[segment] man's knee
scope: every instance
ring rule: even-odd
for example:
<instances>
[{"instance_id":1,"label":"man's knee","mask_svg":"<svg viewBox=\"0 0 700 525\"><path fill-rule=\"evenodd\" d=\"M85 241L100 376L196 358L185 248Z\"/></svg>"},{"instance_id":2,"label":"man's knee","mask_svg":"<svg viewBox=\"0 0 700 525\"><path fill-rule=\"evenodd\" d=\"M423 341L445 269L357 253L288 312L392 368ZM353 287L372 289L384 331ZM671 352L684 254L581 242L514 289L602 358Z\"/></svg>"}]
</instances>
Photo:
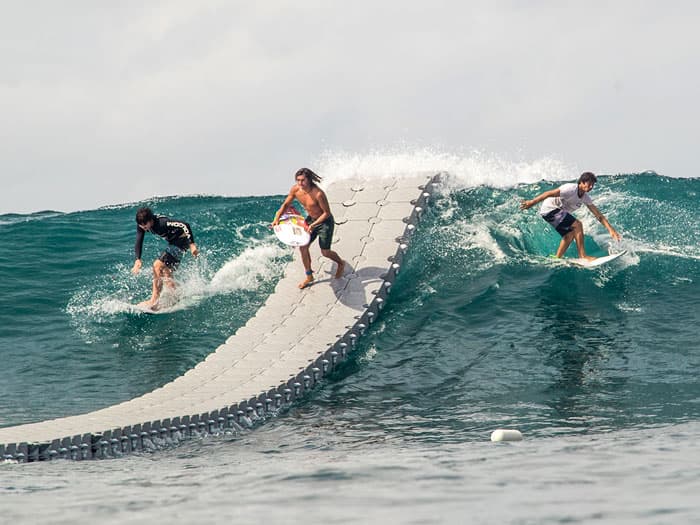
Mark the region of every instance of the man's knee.
<instances>
[{"instance_id":1,"label":"man's knee","mask_svg":"<svg viewBox=\"0 0 700 525\"><path fill-rule=\"evenodd\" d=\"M153 266L153 271L155 275L161 277L167 269L167 266L160 260L158 259L154 261Z\"/></svg>"},{"instance_id":2,"label":"man's knee","mask_svg":"<svg viewBox=\"0 0 700 525\"><path fill-rule=\"evenodd\" d=\"M322 248L321 250L321 254L325 257L329 257L333 250L327 249Z\"/></svg>"}]
</instances>

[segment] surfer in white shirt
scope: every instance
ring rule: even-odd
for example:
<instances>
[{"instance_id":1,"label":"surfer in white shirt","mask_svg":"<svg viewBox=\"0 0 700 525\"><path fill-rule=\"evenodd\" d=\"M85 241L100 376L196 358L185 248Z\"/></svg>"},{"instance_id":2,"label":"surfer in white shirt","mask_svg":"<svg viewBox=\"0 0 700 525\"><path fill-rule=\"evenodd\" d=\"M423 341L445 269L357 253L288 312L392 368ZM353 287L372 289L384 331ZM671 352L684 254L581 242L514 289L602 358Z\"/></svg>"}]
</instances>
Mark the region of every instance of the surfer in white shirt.
<instances>
[{"instance_id":1,"label":"surfer in white shirt","mask_svg":"<svg viewBox=\"0 0 700 525\"><path fill-rule=\"evenodd\" d=\"M577 183L567 183L555 189L544 192L532 199L522 201L520 208L525 210L542 201L540 215L563 237L556 253L556 257L562 258L572 241L576 242L579 258L593 261L596 257L587 255L584 246L583 224L571 214L584 203L596 218L608 231L615 241L621 240L621 236L610 224L606 218L593 203L588 193L592 190L597 180L596 176L590 172L585 172L579 178Z\"/></svg>"}]
</instances>

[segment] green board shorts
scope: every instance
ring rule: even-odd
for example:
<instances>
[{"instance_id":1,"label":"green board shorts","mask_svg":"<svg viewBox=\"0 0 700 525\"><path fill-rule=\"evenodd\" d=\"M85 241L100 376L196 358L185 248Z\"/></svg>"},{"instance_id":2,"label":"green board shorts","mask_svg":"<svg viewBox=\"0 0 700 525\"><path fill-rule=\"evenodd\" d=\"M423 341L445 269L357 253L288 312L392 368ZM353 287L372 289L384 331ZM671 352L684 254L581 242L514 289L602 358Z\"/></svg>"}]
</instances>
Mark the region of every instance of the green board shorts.
<instances>
[{"instance_id":1,"label":"green board shorts","mask_svg":"<svg viewBox=\"0 0 700 525\"><path fill-rule=\"evenodd\" d=\"M312 230L310 237L309 246L318 236L319 242L319 247L322 249L330 249L335 225L333 216L331 215L322 223ZM311 224L315 220L312 216L307 216L306 221L307 224Z\"/></svg>"}]
</instances>

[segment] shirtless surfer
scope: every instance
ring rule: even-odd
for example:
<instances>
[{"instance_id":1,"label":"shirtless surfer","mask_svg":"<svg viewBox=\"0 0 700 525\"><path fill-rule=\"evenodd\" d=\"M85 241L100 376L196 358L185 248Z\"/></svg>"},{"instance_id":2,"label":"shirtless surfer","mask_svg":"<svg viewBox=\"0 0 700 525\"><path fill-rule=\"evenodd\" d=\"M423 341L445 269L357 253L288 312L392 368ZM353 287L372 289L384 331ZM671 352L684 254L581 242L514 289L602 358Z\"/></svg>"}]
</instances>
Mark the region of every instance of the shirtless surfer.
<instances>
[{"instance_id":1,"label":"shirtless surfer","mask_svg":"<svg viewBox=\"0 0 700 525\"><path fill-rule=\"evenodd\" d=\"M155 215L150 208L145 207L138 210L136 216L137 225L135 247L135 261L131 273L138 274L142 265L141 255L145 232L148 231L167 240L168 245L159 258L153 262L153 281L151 298L138 304L139 307L148 308L154 310L158 309L158 303L164 283L169 289L174 290L175 284L172 278L173 271L177 268L185 251L189 250L193 256L197 256L199 253L189 224L183 221L177 221L161 215Z\"/></svg>"},{"instance_id":2,"label":"shirtless surfer","mask_svg":"<svg viewBox=\"0 0 700 525\"><path fill-rule=\"evenodd\" d=\"M593 260L597 258L586 254L584 244L583 224L570 214L576 210L584 203L596 218L608 231L614 240L621 241L621 236L610 224L606 218L593 203L588 193L592 190L597 180L596 176L590 172L585 172L579 178L577 183L567 183L555 189L544 192L531 200L523 200L519 208L525 210L542 201L542 205L539 212L543 219L551 225L563 237L556 253L556 258L562 258L572 241L576 242L579 258Z\"/></svg>"},{"instance_id":3,"label":"shirtless surfer","mask_svg":"<svg viewBox=\"0 0 700 525\"><path fill-rule=\"evenodd\" d=\"M341 278L345 268L345 263L336 252L330 249L335 224L332 216L327 198L324 192L317 184L322 178L306 167L296 172L295 177L296 183L290 190L288 195L275 215L272 226L278 225L281 216L292 204L295 199L301 203L308 215L306 219L306 228L311 236L309 244L305 246L300 246L301 257L305 270L306 278L298 285L301 290L310 285L314 280L309 247L314 240L318 237L322 255L336 262L337 266L334 278Z\"/></svg>"}]
</instances>

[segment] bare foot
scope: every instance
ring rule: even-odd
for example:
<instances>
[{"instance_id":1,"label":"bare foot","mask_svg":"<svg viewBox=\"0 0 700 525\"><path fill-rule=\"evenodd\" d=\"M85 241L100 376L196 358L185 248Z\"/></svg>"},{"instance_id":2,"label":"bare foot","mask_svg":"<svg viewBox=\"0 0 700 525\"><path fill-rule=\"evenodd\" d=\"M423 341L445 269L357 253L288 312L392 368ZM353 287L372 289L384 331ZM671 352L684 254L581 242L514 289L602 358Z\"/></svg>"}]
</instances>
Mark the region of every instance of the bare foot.
<instances>
[{"instance_id":1,"label":"bare foot","mask_svg":"<svg viewBox=\"0 0 700 525\"><path fill-rule=\"evenodd\" d=\"M591 256L586 255L585 257L584 255L584 259L588 261L592 261L596 259L597 259L597 257Z\"/></svg>"},{"instance_id":2,"label":"bare foot","mask_svg":"<svg viewBox=\"0 0 700 525\"><path fill-rule=\"evenodd\" d=\"M337 269L334 277L337 279L342 277L344 272L345 266L345 261L340 260L342 261L341 262L337 264Z\"/></svg>"},{"instance_id":3,"label":"bare foot","mask_svg":"<svg viewBox=\"0 0 700 525\"><path fill-rule=\"evenodd\" d=\"M154 303L150 300L146 300L141 302L137 304L137 307L145 309L153 310L154 311L158 309L157 301L156 303Z\"/></svg>"},{"instance_id":4,"label":"bare foot","mask_svg":"<svg viewBox=\"0 0 700 525\"><path fill-rule=\"evenodd\" d=\"M298 285L299 289L303 289L311 285L314 280L313 274L309 275L307 275L304 281L300 282Z\"/></svg>"}]
</instances>

